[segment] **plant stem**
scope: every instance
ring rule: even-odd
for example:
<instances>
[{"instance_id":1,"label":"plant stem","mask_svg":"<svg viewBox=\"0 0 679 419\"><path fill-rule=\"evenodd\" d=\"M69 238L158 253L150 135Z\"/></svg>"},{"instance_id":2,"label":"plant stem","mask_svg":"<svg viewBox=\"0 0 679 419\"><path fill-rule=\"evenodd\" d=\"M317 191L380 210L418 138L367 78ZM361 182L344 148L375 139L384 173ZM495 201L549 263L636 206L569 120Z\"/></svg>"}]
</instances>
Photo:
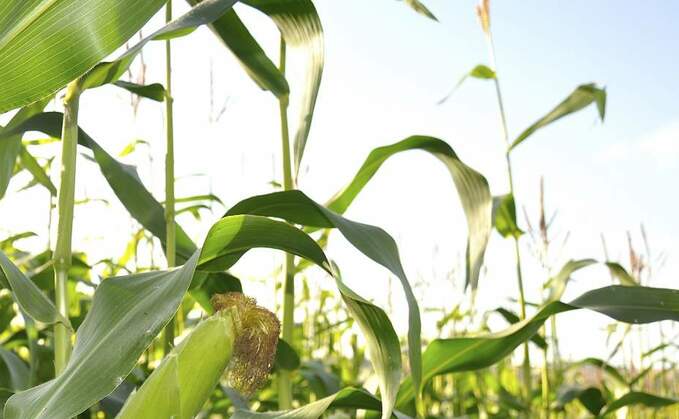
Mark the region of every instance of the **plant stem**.
<instances>
[{"instance_id":1,"label":"plant stem","mask_svg":"<svg viewBox=\"0 0 679 419\"><path fill-rule=\"evenodd\" d=\"M63 317L68 318L68 290L67 286L68 272L71 264L72 240L72 232L74 208L75 180L78 133L78 114L80 90L80 83L78 79L68 84L64 100L64 113L62 131L62 144L60 184L58 194L58 220L57 241L53 258L55 277L55 304L58 311ZM55 374L59 375L67 364L71 351L71 331L64 325L58 322L54 327L54 340Z\"/></svg>"},{"instance_id":2,"label":"plant stem","mask_svg":"<svg viewBox=\"0 0 679 419\"><path fill-rule=\"evenodd\" d=\"M293 341L294 317L294 259L292 254L286 253L284 265L284 287L283 310L282 338L288 343L294 346ZM287 112L288 106L288 96L279 98L281 134L283 177L283 184L284 190L288 190L293 189L292 171L291 166L289 133ZM285 410L292 407L292 383L289 371L279 371L279 409ZM279 68L282 74L285 75L286 63L286 45L284 40L281 36L280 43L280 59Z\"/></svg>"},{"instance_id":3,"label":"plant stem","mask_svg":"<svg viewBox=\"0 0 679 419\"><path fill-rule=\"evenodd\" d=\"M165 172L165 210L166 232L166 256L168 268L174 267L176 263L175 220L174 165L174 146L173 123L173 100L171 90L171 45L170 40L165 40L165 62L166 78L165 87L166 91L165 104L166 126L166 149ZM171 351L174 341L175 333L175 319L174 316L165 327L164 338L164 353L167 354ZM166 13L165 18L166 22L172 21L172 0L169 0L166 5Z\"/></svg>"},{"instance_id":4,"label":"plant stem","mask_svg":"<svg viewBox=\"0 0 679 419\"><path fill-rule=\"evenodd\" d=\"M517 202L514 193L514 185L512 168L509 147L510 143L504 106L499 80L497 74L497 66L495 56L495 49L492 34L489 29L485 34L488 43L491 66L495 72L495 76L493 79L498 103L503 135L507 148L505 154L510 193ZM516 272L519 292L520 312L521 321L526 318L526 309L524 287L522 274L520 246L518 237L514 236L514 246L516 266ZM526 401L530 406L531 384L531 369L528 342L524 342L523 347L524 356L523 363L523 373Z\"/></svg>"}]
</instances>

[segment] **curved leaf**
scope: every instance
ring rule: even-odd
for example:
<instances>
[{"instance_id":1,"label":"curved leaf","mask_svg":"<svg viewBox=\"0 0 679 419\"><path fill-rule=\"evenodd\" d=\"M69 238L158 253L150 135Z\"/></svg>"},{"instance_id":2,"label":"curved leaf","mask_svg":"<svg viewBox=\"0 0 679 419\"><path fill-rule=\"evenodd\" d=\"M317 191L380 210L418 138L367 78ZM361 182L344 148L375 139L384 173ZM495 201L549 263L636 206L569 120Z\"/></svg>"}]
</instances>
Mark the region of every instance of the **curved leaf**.
<instances>
[{"instance_id":1,"label":"curved leaf","mask_svg":"<svg viewBox=\"0 0 679 419\"><path fill-rule=\"evenodd\" d=\"M5 0L0 15L0 104L0 113L33 102L51 94L86 72L101 60L121 46L145 24L165 2L165 0L149 0L140 2L136 0Z\"/></svg>"},{"instance_id":2,"label":"curved leaf","mask_svg":"<svg viewBox=\"0 0 679 419\"><path fill-rule=\"evenodd\" d=\"M0 366L0 388L15 391L25 390L28 387L30 379L30 372L28 366L17 355L12 352L0 347L0 357L2 360L2 366Z\"/></svg>"},{"instance_id":3,"label":"curved leaf","mask_svg":"<svg viewBox=\"0 0 679 419\"><path fill-rule=\"evenodd\" d=\"M493 198L493 216L494 226L498 232L503 238L511 237L518 238L525 233L518 227L516 216L516 208L514 198L512 194L507 194Z\"/></svg>"},{"instance_id":4,"label":"curved leaf","mask_svg":"<svg viewBox=\"0 0 679 419\"><path fill-rule=\"evenodd\" d=\"M389 419L392 414L401 377L401 356L399 340L387 316L383 310L362 298L337 279L337 283L344 301L350 314L357 322L366 340L370 360L380 380L380 394L382 401L382 419Z\"/></svg>"},{"instance_id":5,"label":"curved leaf","mask_svg":"<svg viewBox=\"0 0 679 419\"><path fill-rule=\"evenodd\" d=\"M344 213L381 166L388 158L400 152L411 150L422 150L430 153L442 161L451 174L467 219L469 233L466 257L466 284L476 289L485 251L492 226L492 200L487 180L480 174L462 162L450 146L445 142L436 138L424 136L413 136L394 144L374 149L369 155L350 183L326 203L327 208L340 214Z\"/></svg>"},{"instance_id":6,"label":"curved leaf","mask_svg":"<svg viewBox=\"0 0 679 419\"><path fill-rule=\"evenodd\" d=\"M490 80L496 78L496 74L494 70L487 66L482 64L474 67L473 69L463 76L461 78L458 82L445 97L438 101L439 106L440 105L447 101L457 90L466 80L469 76L470 77L483 80Z\"/></svg>"},{"instance_id":7,"label":"curved leaf","mask_svg":"<svg viewBox=\"0 0 679 419\"><path fill-rule=\"evenodd\" d=\"M139 96L147 98L156 101L161 102L165 100L166 94L165 88L161 84L157 83L146 85L142 85L125 81L119 80L113 83L113 84L130 92Z\"/></svg>"},{"instance_id":8,"label":"curved leaf","mask_svg":"<svg viewBox=\"0 0 679 419\"><path fill-rule=\"evenodd\" d=\"M264 413L241 410L237 410L231 418L236 419L282 418L289 419L316 419L320 417L330 408L341 408L360 409L378 411L380 410L380 402L366 390L348 387L343 389L332 395L296 409L283 412L268 412ZM398 419L407 419L409 416L396 412L392 415Z\"/></svg>"},{"instance_id":9,"label":"curved leaf","mask_svg":"<svg viewBox=\"0 0 679 419\"><path fill-rule=\"evenodd\" d=\"M140 355L162 329L178 307L193 275L199 256L197 252L182 268L172 271L151 272L107 279L96 290L91 308L76 335L76 342L69 362L61 375L50 381L14 395L8 401L5 408L5 418L69 418L77 415L114 390L134 367Z\"/></svg>"},{"instance_id":10,"label":"curved leaf","mask_svg":"<svg viewBox=\"0 0 679 419\"><path fill-rule=\"evenodd\" d=\"M306 258L325 270L331 273L329 264L322 250L311 237L302 231L286 223L255 215L231 215L223 218L214 224L210 230L202 247L199 265L200 270L221 272L231 267L248 250L255 247L265 247L277 249Z\"/></svg>"},{"instance_id":11,"label":"curved leaf","mask_svg":"<svg viewBox=\"0 0 679 419\"><path fill-rule=\"evenodd\" d=\"M548 302L559 300L565 291L568 282L572 274L576 271L596 263L597 261L593 259L584 259L580 260L570 260L562 267L558 274L548 280L549 281L545 284L545 288L549 288L549 295L547 299Z\"/></svg>"},{"instance_id":12,"label":"curved leaf","mask_svg":"<svg viewBox=\"0 0 679 419\"><path fill-rule=\"evenodd\" d=\"M434 340L423 353L423 383L440 374L481 369L492 365L511 353L519 345L532 337L550 316L560 313L582 308L596 311L623 322L639 324L665 320L679 321L679 290L658 288L642 287L609 286L587 292L568 304L557 301L549 303L543 307L532 317L515 324L500 332L474 337L466 337ZM408 379L400 387L397 406L402 407L414 397L412 382Z\"/></svg>"},{"instance_id":13,"label":"curved leaf","mask_svg":"<svg viewBox=\"0 0 679 419\"><path fill-rule=\"evenodd\" d=\"M47 298L34 282L24 275L9 259L4 252L0 251L0 284L11 291L13 298L21 309L33 319L46 324L61 323L70 328L69 320L60 315L51 300Z\"/></svg>"},{"instance_id":14,"label":"curved leaf","mask_svg":"<svg viewBox=\"0 0 679 419\"><path fill-rule=\"evenodd\" d=\"M323 29L316 8L311 0L241 0L241 2L256 9L270 17L278 28L288 47L299 51L305 56L306 64L305 86L300 97L299 107L300 111L297 129L293 143L293 160L295 177L299 170L309 134L317 98L319 92L324 64L324 40Z\"/></svg>"},{"instance_id":15,"label":"curved leaf","mask_svg":"<svg viewBox=\"0 0 679 419\"><path fill-rule=\"evenodd\" d=\"M561 410L567 404L574 400L578 400L591 414L597 416L606 403L601 390L595 387L585 387L574 386L563 389L560 390L557 396L557 405Z\"/></svg>"},{"instance_id":16,"label":"curved leaf","mask_svg":"<svg viewBox=\"0 0 679 419\"><path fill-rule=\"evenodd\" d=\"M657 409L679 403L679 399L662 397L642 392L629 392L618 399L608 404L600 416L605 416L617 410L628 406L640 404L649 407Z\"/></svg>"},{"instance_id":17,"label":"curved leaf","mask_svg":"<svg viewBox=\"0 0 679 419\"><path fill-rule=\"evenodd\" d=\"M637 286L639 285L638 281L627 272L627 270L618 263L614 262L605 262L605 264L608 268L612 276L619 280L621 285L630 286Z\"/></svg>"},{"instance_id":18,"label":"curved leaf","mask_svg":"<svg viewBox=\"0 0 679 419\"><path fill-rule=\"evenodd\" d=\"M503 307L498 307L495 311L499 313L508 323L513 324L518 323L520 320L519 316L515 313ZM548 346L546 341L544 337L538 333L537 333L530 338L533 343L541 349L545 350Z\"/></svg>"},{"instance_id":19,"label":"curved leaf","mask_svg":"<svg viewBox=\"0 0 679 419\"><path fill-rule=\"evenodd\" d=\"M4 197L10 180L14 174L15 165L17 158L21 155L23 148L20 134L13 134L0 141L0 199ZM5 136L3 131L9 131L33 115L42 111L51 98L43 100L24 107L16 113L5 127L0 126L0 136Z\"/></svg>"},{"instance_id":20,"label":"curved leaf","mask_svg":"<svg viewBox=\"0 0 679 419\"><path fill-rule=\"evenodd\" d=\"M260 88L271 91L277 97L283 97L289 94L289 87L287 81L278 68L269 58L245 26L234 10L230 10L209 25L210 28L215 34L235 56L239 61L247 73ZM190 5L200 4L200 0L187 0Z\"/></svg>"},{"instance_id":21,"label":"curved leaf","mask_svg":"<svg viewBox=\"0 0 679 419\"><path fill-rule=\"evenodd\" d=\"M372 260L388 269L399 278L405 293L409 309L409 322L408 343L411 372L417 383L421 374L421 322L418 304L401 264L397 246L393 239L383 230L377 227L348 220L318 204L299 191L293 190L252 197L240 202L227 212L226 216L237 214L253 214L281 218L293 223L308 226L323 228L337 228L352 245ZM383 378L385 382L394 379L387 374ZM384 395L382 399L389 403L389 397ZM391 384L385 384L385 388L392 389ZM341 286L342 297L347 297ZM385 407L385 411L390 410Z\"/></svg>"},{"instance_id":22,"label":"curved leaf","mask_svg":"<svg viewBox=\"0 0 679 419\"><path fill-rule=\"evenodd\" d=\"M205 0L180 17L174 20L145 38L129 49L114 61L99 63L81 79L81 90L96 87L117 81L129 67L144 46L152 40L163 40L185 35L194 30L199 26L210 23L218 18L226 11L233 6L237 0Z\"/></svg>"},{"instance_id":23,"label":"curved leaf","mask_svg":"<svg viewBox=\"0 0 679 419\"><path fill-rule=\"evenodd\" d=\"M564 100L551 111L521 133L512 143L508 150L513 149L521 143L536 131L558 120L563 117L580 110L595 102L600 117L603 122L605 116L606 100L606 91L592 83L579 86Z\"/></svg>"},{"instance_id":24,"label":"curved leaf","mask_svg":"<svg viewBox=\"0 0 679 419\"><path fill-rule=\"evenodd\" d=\"M71 358L63 373L53 380L15 395L8 401L5 413L5 418L66 418L75 416L114 390L134 367L139 357L176 311L191 282L198 264L210 262L231 254L239 256L252 247L264 247L286 249L300 256L319 262L322 251L308 236L305 242L296 232L305 234L284 222L249 215L230 217L220 220L210 232L205 241L205 251L197 251L181 268L171 271L151 272L107 279L96 290L91 308L77 333L77 337ZM262 234L263 231L285 229L288 234ZM328 266L323 255L323 266Z\"/></svg>"},{"instance_id":25,"label":"curved leaf","mask_svg":"<svg viewBox=\"0 0 679 419\"><path fill-rule=\"evenodd\" d=\"M119 162L109 154L83 130L79 127L78 136L78 143L92 151L96 162L113 191L134 218L164 244L165 243L166 229L163 206L157 201L141 182L135 167ZM60 137L63 118L63 114L56 112L45 112L31 117L0 136L0 143L8 140L4 136L15 135L29 131L39 131L54 137ZM177 258L180 263L185 261L195 252L196 246L177 223L176 228Z\"/></svg>"}]
</instances>

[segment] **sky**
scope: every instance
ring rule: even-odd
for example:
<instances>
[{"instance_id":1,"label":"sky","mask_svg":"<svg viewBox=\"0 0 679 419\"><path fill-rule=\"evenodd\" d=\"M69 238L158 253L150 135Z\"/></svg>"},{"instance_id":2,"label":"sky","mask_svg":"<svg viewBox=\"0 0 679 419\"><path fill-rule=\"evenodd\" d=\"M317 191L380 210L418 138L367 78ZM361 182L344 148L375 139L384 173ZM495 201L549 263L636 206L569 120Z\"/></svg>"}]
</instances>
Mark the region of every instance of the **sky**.
<instances>
[{"instance_id":1,"label":"sky","mask_svg":"<svg viewBox=\"0 0 679 419\"><path fill-rule=\"evenodd\" d=\"M522 239L527 299L539 303L542 283L569 259L604 258L600 235L605 237L610 259L627 264L627 231L638 249L644 248L639 225L644 224L654 259L666 252L668 262L654 271L651 286L676 287L679 226L675 221L678 198L667 191L679 174L679 120L676 42L679 37L679 2L639 1L512 2L492 1L491 23L511 138L554 107L580 84L594 82L607 88L608 104L605 122L598 121L595 109L590 107L534 134L512 154L521 227L526 227L522 208L536 225L540 177L544 178L546 212L556 214L553 229L556 250L549 259L551 271L538 264L528 237ZM316 4L324 28L326 57L323 80L298 187L321 203L348 183L371 149L420 133L447 140L462 160L488 178L494 196L508 192L504 150L494 89L488 81L467 80L445 104L436 104L465 73L478 64L488 64L486 45L474 12L475 1L423 0L440 21L436 23L415 13L399 0L318 0ZM209 31L204 28L173 42L177 196L186 196L212 192L221 198L227 208L245 197L272 191L271 180L281 179L278 105L270 93L261 91ZM438 161L425 153L410 152L390 158L345 215L351 219L381 226L396 239L407 274L415 285L423 313L426 308L450 309L469 298L463 293L466 224L450 175ZM86 93L81 100L80 125L113 155L137 137L152 144L121 160L140 166L140 175L159 200L163 198L163 106L143 100L135 117L131 110L129 93L108 85ZM89 250L92 260L122 254L134 225L91 162L81 158L78 163L78 197L103 198L110 202L77 206L74 247ZM327 254L339 263L346 282L365 297L392 309L391 318L402 337L408 321L402 294L387 272L356 252L339 236L332 237ZM0 204L0 237L29 229L40 235L21 244L38 249L46 243L48 195L39 189L17 192L27 179L20 174ZM517 295L511 243L493 233L477 295L479 310L517 306L509 300ZM612 322L600 315L578 312L561 315L559 323L563 352L572 359L607 354L605 327ZM274 298L270 277L282 259L278 252L252 251L233 270L243 278L246 291L272 307ZM240 4L237 9L272 59L277 60L278 34L268 19ZM563 299L567 300L612 281L604 268L593 267L576 274ZM163 44L151 43L144 51L148 82L163 82ZM179 219L198 243L224 210L218 206L198 223L185 214ZM301 56L292 51L290 59L292 96L299 91ZM439 315L425 310L425 337L438 337L433 323ZM334 287L327 276L312 270L307 280L327 289ZM55 154L57 145L30 150L44 158ZM147 34L162 24L161 12L142 31ZM498 331L505 325L496 319L491 325ZM188 9L180 2L176 14ZM556 246L568 234L566 245ZM644 329L656 333L657 325Z\"/></svg>"}]
</instances>

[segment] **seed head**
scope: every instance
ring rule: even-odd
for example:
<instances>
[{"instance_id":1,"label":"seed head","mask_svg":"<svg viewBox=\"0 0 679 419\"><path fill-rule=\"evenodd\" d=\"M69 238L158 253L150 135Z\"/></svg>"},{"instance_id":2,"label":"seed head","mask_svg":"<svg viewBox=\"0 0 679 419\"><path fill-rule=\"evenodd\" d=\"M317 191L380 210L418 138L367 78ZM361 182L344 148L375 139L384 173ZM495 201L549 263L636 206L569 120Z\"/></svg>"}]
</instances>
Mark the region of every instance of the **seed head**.
<instances>
[{"instance_id":1,"label":"seed head","mask_svg":"<svg viewBox=\"0 0 679 419\"><path fill-rule=\"evenodd\" d=\"M259 388L263 386L273 365L280 329L280 323L274 314L264 308L257 306L255 299L246 296L238 292L231 292L224 294L217 294L212 297L211 301L216 311L227 310L231 311L236 331L236 336L232 358L227 371L228 384L246 397L250 396Z\"/></svg>"},{"instance_id":2,"label":"seed head","mask_svg":"<svg viewBox=\"0 0 679 419\"><path fill-rule=\"evenodd\" d=\"M484 32L488 35L490 34L490 0L480 0L478 5L476 7L476 11L479 21Z\"/></svg>"}]
</instances>

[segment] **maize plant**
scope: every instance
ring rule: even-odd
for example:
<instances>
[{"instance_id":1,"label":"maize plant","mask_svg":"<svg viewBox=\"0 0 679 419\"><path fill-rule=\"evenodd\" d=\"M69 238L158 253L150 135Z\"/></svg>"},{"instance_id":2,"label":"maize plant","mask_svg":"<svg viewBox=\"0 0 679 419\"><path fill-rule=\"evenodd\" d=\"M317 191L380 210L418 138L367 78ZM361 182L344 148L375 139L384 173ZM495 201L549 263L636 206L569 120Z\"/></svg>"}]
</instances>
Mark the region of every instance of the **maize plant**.
<instances>
[{"instance_id":1,"label":"maize plant","mask_svg":"<svg viewBox=\"0 0 679 419\"><path fill-rule=\"evenodd\" d=\"M12 232L0 242L0 401L4 418L305 418L581 417L586 416L678 417L674 325L679 319L679 290L651 286L654 260L642 226L643 251L629 238L629 265L610 260L604 242L605 258L568 259L562 266L552 259L556 239L541 180L538 220L518 218L514 154L542 129L566 117L594 108L601 122L606 116L607 92L599 83L583 83L518 134L510 132L493 35L490 0L482 0L476 8L480 32L488 47L488 64L474 64L439 104L450 101L469 79L481 80L495 94L488 108L497 109L499 148L505 160L503 187L496 188L446 140L420 132L372 150L346 185L322 203L302 188L310 161L303 159L312 135L326 61L324 23L315 0L85 0L1 0L0 19L0 198L6 201L21 199L10 185L11 178L29 177L24 188L47 193L46 232L17 231L12 219L3 218L0 227ZM276 106L270 122L279 129L274 148L280 170L268 191L229 202L210 192L182 196L174 166L181 166L183 138L174 123L193 117L177 110L182 100L172 94L183 87L172 66L182 59L174 45L203 27ZM447 191L464 214L465 247L460 263L465 273L453 274L461 302L440 309L433 336L425 325L429 308L419 288L392 235L383 228L345 216L391 156L411 155L414 150L442 164L452 181ZM132 95L131 107L154 106L162 117L163 193L157 198L145 173L152 168L155 145L141 139L120 143L118 155L88 132L87 111L95 98L107 98L105 86ZM556 315L579 309L610 317L611 355L572 361L561 358ZM104 203L108 212L116 205L130 220L128 243L116 243L125 253L95 259L96 249L80 248L73 236L112 222L79 216L81 209ZM328 242L337 235L390 276L387 294L361 295L350 287ZM275 292L275 302L267 305L233 267L253 248L283 252L279 268L260 281ZM497 279L483 274L492 235L511 240L514 270ZM516 282L515 305L479 313L475 297L494 281ZM610 274L611 285L591 289L574 299L564 300L565 290L576 272L598 266ZM428 1L404 0L398 9L420 23L440 24ZM533 257L545 270L539 302L526 298L527 261ZM276 49L257 38L259 20L246 18L254 10L276 30ZM99 182L108 184L110 199L79 198L79 191ZM403 307L386 309L374 301L392 293L392 280ZM145 152L149 167L125 164L126 156ZM147 66L162 68L163 81L145 83ZM145 60L144 54L162 43L164 60ZM662 338L651 346L644 331L657 326ZM223 207L213 225L205 225L202 214ZM625 349L640 342L639 359L627 360ZM405 333L394 326L394 312L405 315ZM25 238L42 243L38 250L23 247ZM228 153L239 144L220 144L219 153ZM320 287L314 279L321 276L331 285ZM611 362L619 352L625 356L623 364ZM185 224L185 214L195 217L191 226ZM252 118L262 124L263 113ZM501 317L504 328L493 326Z\"/></svg>"}]
</instances>

